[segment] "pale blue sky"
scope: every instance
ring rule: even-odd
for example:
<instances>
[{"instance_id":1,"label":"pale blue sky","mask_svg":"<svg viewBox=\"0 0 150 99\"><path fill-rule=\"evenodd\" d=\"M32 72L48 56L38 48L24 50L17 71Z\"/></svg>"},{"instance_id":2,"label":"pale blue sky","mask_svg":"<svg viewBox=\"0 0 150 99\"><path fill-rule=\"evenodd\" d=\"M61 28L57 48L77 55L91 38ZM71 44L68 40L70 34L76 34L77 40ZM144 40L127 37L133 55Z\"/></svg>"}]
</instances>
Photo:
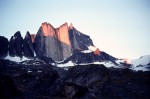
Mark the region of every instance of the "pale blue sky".
<instances>
[{"instance_id":1,"label":"pale blue sky","mask_svg":"<svg viewBox=\"0 0 150 99\"><path fill-rule=\"evenodd\" d=\"M119 58L139 58L140 56L150 54L150 0L0 0L0 35L10 38L16 31L21 31L23 38L27 31L34 34L38 32L38 30L42 23L43 22L47 22L51 23L54 27L58 27L62 24L66 22L69 24L72 22L75 28L84 33L91 36L94 43L99 49Z\"/></svg>"}]
</instances>

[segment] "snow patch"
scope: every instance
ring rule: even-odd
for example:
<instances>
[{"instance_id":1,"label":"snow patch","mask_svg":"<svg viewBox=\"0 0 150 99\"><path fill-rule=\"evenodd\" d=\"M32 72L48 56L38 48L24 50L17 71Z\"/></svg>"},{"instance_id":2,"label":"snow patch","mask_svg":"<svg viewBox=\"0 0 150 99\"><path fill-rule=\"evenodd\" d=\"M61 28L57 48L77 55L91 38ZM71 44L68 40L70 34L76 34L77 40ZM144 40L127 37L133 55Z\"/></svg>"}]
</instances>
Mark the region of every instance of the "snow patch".
<instances>
[{"instance_id":1,"label":"snow patch","mask_svg":"<svg viewBox=\"0 0 150 99\"><path fill-rule=\"evenodd\" d=\"M39 70L36 72L40 73L43 71Z\"/></svg>"},{"instance_id":2,"label":"snow patch","mask_svg":"<svg viewBox=\"0 0 150 99\"><path fill-rule=\"evenodd\" d=\"M26 72L30 73L33 71L29 70Z\"/></svg>"},{"instance_id":3,"label":"snow patch","mask_svg":"<svg viewBox=\"0 0 150 99\"><path fill-rule=\"evenodd\" d=\"M23 56L22 58L15 56L16 57L12 57L8 55L8 56L4 58L6 59L17 62L21 62L27 60L32 60Z\"/></svg>"},{"instance_id":4,"label":"snow patch","mask_svg":"<svg viewBox=\"0 0 150 99\"><path fill-rule=\"evenodd\" d=\"M147 66L139 66L135 67L133 67L130 69L137 71L150 71Z\"/></svg>"},{"instance_id":5,"label":"snow patch","mask_svg":"<svg viewBox=\"0 0 150 99\"><path fill-rule=\"evenodd\" d=\"M121 67L117 66L113 63L109 61L105 61L101 62L98 61L91 63L82 63L78 65L87 65L94 64L98 64L102 65L102 64L107 67L109 68L112 67L119 68Z\"/></svg>"},{"instance_id":6,"label":"snow patch","mask_svg":"<svg viewBox=\"0 0 150 99\"><path fill-rule=\"evenodd\" d=\"M80 52L84 53L91 53L93 51L89 50L85 50Z\"/></svg>"},{"instance_id":7,"label":"snow patch","mask_svg":"<svg viewBox=\"0 0 150 99\"><path fill-rule=\"evenodd\" d=\"M94 62L94 64L102 64L107 67L110 68L111 67L120 68L120 67L115 65L115 64L110 61L105 61L101 62Z\"/></svg>"},{"instance_id":8,"label":"snow patch","mask_svg":"<svg viewBox=\"0 0 150 99\"><path fill-rule=\"evenodd\" d=\"M68 61L70 62L62 64L57 64L57 67L66 67L71 66L75 66L75 65L72 61Z\"/></svg>"},{"instance_id":9,"label":"snow patch","mask_svg":"<svg viewBox=\"0 0 150 99\"><path fill-rule=\"evenodd\" d=\"M97 48L93 46L88 46L88 48L92 51L96 51Z\"/></svg>"}]
</instances>

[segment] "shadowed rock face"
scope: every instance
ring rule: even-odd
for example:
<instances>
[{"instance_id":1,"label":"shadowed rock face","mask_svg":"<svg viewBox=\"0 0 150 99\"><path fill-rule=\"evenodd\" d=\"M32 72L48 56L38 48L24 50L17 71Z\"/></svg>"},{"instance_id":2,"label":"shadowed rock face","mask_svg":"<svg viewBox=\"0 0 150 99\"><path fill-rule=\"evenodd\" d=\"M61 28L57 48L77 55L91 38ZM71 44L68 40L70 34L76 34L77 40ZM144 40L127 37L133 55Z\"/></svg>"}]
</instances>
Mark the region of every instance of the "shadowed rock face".
<instances>
[{"instance_id":1,"label":"shadowed rock face","mask_svg":"<svg viewBox=\"0 0 150 99\"><path fill-rule=\"evenodd\" d=\"M72 24L71 24L69 28L70 29L69 32L69 37L71 41L72 48L75 49L88 50L88 46L94 46L92 41L89 36L82 33L75 29Z\"/></svg>"},{"instance_id":2,"label":"shadowed rock face","mask_svg":"<svg viewBox=\"0 0 150 99\"><path fill-rule=\"evenodd\" d=\"M34 42L36 35L37 34L30 34L31 36L32 44Z\"/></svg>"},{"instance_id":3,"label":"shadowed rock face","mask_svg":"<svg viewBox=\"0 0 150 99\"><path fill-rule=\"evenodd\" d=\"M34 51L32 41L31 36L29 32L27 32L25 37L23 41L23 50L24 56L29 57L34 57Z\"/></svg>"},{"instance_id":4,"label":"shadowed rock face","mask_svg":"<svg viewBox=\"0 0 150 99\"><path fill-rule=\"evenodd\" d=\"M14 36L11 37L9 45L9 55L12 56L17 56L22 57L22 47L23 39L20 33L20 31L19 31L15 33Z\"/></svg>"},{"instance_id":5,"label":"shadowed rock face","mask_svg":"<svg viewBox=\"0 0 150 99\"><path fill-rule=\"evenodd\" d=\"M7 56L8 50L8 45L9 43L7 38L0 36L0 58L3 58Z\"/></svg>"},{"instance_id":6,"label":"shadowed rock face","mask_svg":"<svg viewBox=\"0 0 150 99\"><path fill-rule=\"evenodd\" d=\"M36 54L38 55L36 56L40 56L47 55L49 57L50 57L56 61L61 61L67 58L71 55L72 50L71 49L71 45L68 32L68 27L67 23L63 24L63 25L56 29L51 25L47 23L43 23L38 32L35 39L34 45Z\"/></svg>"}]
</instances>

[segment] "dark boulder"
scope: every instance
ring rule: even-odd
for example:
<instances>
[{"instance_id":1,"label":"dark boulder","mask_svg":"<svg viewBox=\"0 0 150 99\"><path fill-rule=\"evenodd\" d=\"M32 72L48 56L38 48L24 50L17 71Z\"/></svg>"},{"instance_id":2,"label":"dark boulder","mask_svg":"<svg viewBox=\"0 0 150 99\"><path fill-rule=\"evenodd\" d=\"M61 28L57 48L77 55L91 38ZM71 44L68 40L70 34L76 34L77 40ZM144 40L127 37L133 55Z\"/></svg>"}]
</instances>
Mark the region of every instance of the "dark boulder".
<instances>
[{"instance_id":1,"label":"dark boulder","mask_svg":"<svg viewBox=\"0 0 150 99\"><path fill-rule=\"evenodd\" d=\"M0 36L0 58L3 58L7 56L8 50L8 43L9 45L8 39L2 36Z\"/></svg>"},{"instance_id":2,"label":"dark boulder","mask_svg":"<svg viewBox=\"0 0 150 99\"><path fill-rule=\"evenodd\" d=\"M23 39L20 33L20 31L19 31L15 33L14 36L11 37L9 45L9 55L12 56L17 56L22 57L22 52L23 50L22 49Z\"/></svg>"},{"instance_id":3,"label":"dark boulder","mask_svg":"<svg viewBox=\"0 0 150 99\"><path fill-rule=\"evenodd\" d=\"M23 50L24 56L29 57L27 58L34 57L34 51L31 37L30 33L27 31L26 35L23 41Z\"/></svg>"}]
</instances>

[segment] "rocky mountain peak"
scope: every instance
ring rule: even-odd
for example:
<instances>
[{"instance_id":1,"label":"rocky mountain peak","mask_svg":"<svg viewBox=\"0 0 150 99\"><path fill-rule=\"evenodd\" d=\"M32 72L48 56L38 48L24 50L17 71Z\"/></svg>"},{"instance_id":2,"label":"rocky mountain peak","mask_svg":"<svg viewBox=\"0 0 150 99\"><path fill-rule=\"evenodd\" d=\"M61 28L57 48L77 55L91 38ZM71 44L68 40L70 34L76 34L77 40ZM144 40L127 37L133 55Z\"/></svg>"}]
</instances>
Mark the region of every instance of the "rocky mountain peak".
<instances>
[{"instance_id":1,"label":"rocky mountain peak","mask_svg":"<svg viewBox=\"0 0 150 99\"><path fill-rule=\"evenodd\" d=\"M68 25L69 24L65 23L58 28L54 28L53 26L48 23L42 23L42 25L39 30L36 36L34 44L35 46L35 51L38 56L42 56L45 55L49 57L50 57L56 61L61 61L67 58L71 55L72 52L70 40L69 36Z\"/></svg>"},{"instance_id":2,"label":"rocky mountain peak","mask_svg":"<svg viewBox=\"0 0 150 99\"><path fill-rule=\"evenodd\" d=\"M86 50L90 50L96 55L100 55L100 51L98 48L94 47L94 45L91 39L90 40L90 36L86 35L75 28L74 29L72 22L69 27L67 22L66 22L57 28L54 28L50 23L44 22L43 22L40 27L36 35L34 34L30 34L28 30L24 39L23 39L19 30L11 38L9 44L9 55L13 57L14 56L18 56L20 57L25 56L31 58L35 56L41 57L45 56L51 58L55 61L60 61L64 60L68 58L72 55L74 50L82 51ZM90 49L93 48L94 50Z\"/></svg>"},{"instance_id":3,"label":"rocky mountain peak","mask_svg":"<svg viewBox=\"0 0 150 99\"><path fill-rule=\"evenodd\" d=\"M44 37L45 36L54 36L55 35L55 31L54 27L50 24L46 22L44 22L43 24L42 22L41 29Z\"/></svg>"},{"instance_id":4,"label":"rocky mountain peak","mask_svg":"<svg viewBox=\"0 0 150 99\"><path fill-rule=\"evenodd\" d=\"M27 38L31 35L30 34L28 30L25 36L25 38Z\"/></svg>"},{"instance_id":5,"label":"rocky mountain peak","mask_svg":"<svg viewBox=\"0 0 150 99\"><path fill-rule=\"evenodd\" d=\"M95 55L100 55L101 53L99 49L97 48L94 52Z\"/></svg>"},{"instance_id":6,"label":"rocky mountain peak","mask_svg":"<svg viewBox=\"0 0 150 99\"><path fill-rule=\"evenodd\" d=\"M24 56L29 57L27 58L34 57L34 51L32 41L31 36L28 30L26 34L26 35L23 41L23 50Z\"/></svg>"},{"instance_id":7,"label":"rocky mountain peak","mask_svg":"<svg viewBox=\"0 0 150 99\"><path fill-rule=\"evenodd\" d=\"M61 41L63 43L67 44L67 45L71 46L71 45L69 37L68 25L66 21L65 23L58 28L56 29L56 33L59 41Z\"/></svg>"},{"instance_id":8,"label":"rocky mountain peak","mask_svg":"<svg viewBox=\"0 0 150 99\"><path fill-rule=\"evenodd\" d=\"M73 29L73 24L71 23L69 27L69 29Z\"/></svg>"},{"instance_id":9,"label":"rocky mountain peak","mask_svg":"<svg viewBox=\"0 0 150 99\"><path fill-rule=\"evenodd\" d=\"M17 31L14 35L14 37L22 37L20 31Z\"/></svg>"},{"instance_id":10,"label":"rocky mountain peak","mask_svg":"<svg viewBox=\"0 0 150 99\"><path fill-rule=\"evenodd\" d=\"M20 31L18 31L14 34L15 35L11 37L9 44L9 55L12 56L17 56L22 57L22 47L23 39L21 35Z\"/></svg>"}]
</instances>

